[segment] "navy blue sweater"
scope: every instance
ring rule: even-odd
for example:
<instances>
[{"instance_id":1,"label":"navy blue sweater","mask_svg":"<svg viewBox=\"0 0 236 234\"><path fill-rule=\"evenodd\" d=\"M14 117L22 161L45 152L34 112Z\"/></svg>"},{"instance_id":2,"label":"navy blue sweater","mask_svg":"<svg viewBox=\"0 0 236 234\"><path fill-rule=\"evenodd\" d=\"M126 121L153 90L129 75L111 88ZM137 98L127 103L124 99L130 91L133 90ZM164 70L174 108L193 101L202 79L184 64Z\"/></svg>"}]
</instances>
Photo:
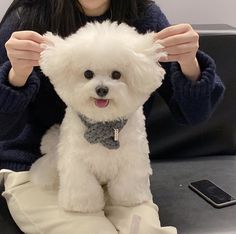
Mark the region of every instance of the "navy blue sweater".
<instances>
[{"instance_id":1,"label":"navy blue sweater","mask_svg":"<svg viewBox=\"0 0 236 234\"><path fill-rule=\"evenodd\" d=\"M39 68L35 68L24 87L18 88L12 87L8 82L8 74L11 68L11 65L7 57L4 45L13 32L17 30L17 26L20 19L17 15L13 14L6 19L0 29L0 169L4 168L16 171L28 170L34 161L41 156L39 148L42 136L49 127L56 123L61 123L64 116L66 106L58 96L50 82L42 73ZM195 82L188 80L183 74L178 63L163 63L166 73L163 85L154 93L145 105L145 113L147 117L151 108L152 101L155 95L160 95L165 101L178 122L186 124L194 124L202 121L208 119L224 94L224 86L215 71L215 63L209 56L198 50L197 58L201 68L201 76L199 80ZM144 33L148 31L159 31L168 26L168 21L158 6L151 4L146 10L144 16L133 23L139 33ZM102 16L89 18L90 21L97 20L101 21L107 18L107 13Z\"/></svg>"}]
</instances>

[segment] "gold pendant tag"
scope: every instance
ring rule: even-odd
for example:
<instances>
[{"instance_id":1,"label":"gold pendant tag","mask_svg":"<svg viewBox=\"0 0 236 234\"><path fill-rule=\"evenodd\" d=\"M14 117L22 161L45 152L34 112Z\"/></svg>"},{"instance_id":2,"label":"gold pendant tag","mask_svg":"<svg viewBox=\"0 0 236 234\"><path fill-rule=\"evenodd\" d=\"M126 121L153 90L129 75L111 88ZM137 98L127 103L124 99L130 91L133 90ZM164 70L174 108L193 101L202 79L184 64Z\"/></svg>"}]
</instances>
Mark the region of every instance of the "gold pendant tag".
<instances>
[{"instance_id":1,"label":"gold pendant tag","mask_svg":"<svg viewBox=\"0 0 236 234\"><path fill-rule=\"evenodd\" d=\"M118 141L119 139L119 130L118 129L114 129L114 141Z\"/></svg>"}]
</instances>

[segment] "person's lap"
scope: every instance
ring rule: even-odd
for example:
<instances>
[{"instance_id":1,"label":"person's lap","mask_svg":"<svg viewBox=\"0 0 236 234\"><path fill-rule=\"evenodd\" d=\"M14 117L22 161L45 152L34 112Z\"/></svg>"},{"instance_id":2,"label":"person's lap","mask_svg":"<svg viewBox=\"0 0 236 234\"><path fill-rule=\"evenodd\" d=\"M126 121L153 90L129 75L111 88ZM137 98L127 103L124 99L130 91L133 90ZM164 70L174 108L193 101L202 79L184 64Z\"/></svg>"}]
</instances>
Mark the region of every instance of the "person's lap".
<instances>
[{"instance_id":1,"label":"person's lap","mask_svg":"<svg viewBox=\"0 0 236 234\"><path fill-rule=\"evenodd\" d=\"M57 206L57 191L43 190L33 185L29 180L29 172L11 172L9 173L5 173L5 191L3 195L7 201L8 207L14 220L24 233L32 234L35 233L58 234L62 233L91 234L140 234L153 234L176 233L175 229L171 227L161 228L158 215L158 209L151 201L135 207L109 206L105 206L105 210L97 213L85 214L74 212L67 212Z\"/></svg>"}]
</instances>

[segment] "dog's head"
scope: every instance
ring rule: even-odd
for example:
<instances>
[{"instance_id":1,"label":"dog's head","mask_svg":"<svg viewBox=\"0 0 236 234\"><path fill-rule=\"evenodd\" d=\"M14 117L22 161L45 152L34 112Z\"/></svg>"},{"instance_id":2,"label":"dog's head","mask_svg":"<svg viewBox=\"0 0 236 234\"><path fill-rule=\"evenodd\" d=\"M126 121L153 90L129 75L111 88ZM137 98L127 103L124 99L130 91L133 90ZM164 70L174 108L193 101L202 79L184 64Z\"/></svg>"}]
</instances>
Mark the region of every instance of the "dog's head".
<instances>
[{"instance_id":1,"label":"dog's head","mask_svg":"<svg viewBox=\"0 0 236 234\"><path fill-rule=\"evenodd\" d=\"M158 62L160 55L157 51L161 46L154 42L154 33L148 33L144 35L139 34L132 28L125 24L110 23L106 21L102 23L89 23L74 34L64 39L49 33L45 35L53 44L48 44L41 55L40 64L42 71L49 77L57 92L64 102L75 110L92 119L99 121L112 120L121 117L127 116L143 104L149 97L151 93L161 85L165 73Z\"/></svg>"}]
</instances>

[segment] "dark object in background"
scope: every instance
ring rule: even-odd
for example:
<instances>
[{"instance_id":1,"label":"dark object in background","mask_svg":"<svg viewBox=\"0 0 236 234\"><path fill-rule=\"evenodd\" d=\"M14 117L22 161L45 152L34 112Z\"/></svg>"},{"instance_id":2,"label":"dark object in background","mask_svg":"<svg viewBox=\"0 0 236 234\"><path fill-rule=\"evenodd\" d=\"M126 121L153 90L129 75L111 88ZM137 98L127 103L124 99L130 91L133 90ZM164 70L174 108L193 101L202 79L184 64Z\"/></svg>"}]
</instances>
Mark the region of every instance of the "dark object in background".
<instances>
[{"instance_id":1,"label":"dark object in background","mask_svg":"<svg viewBox=\"0 0 236 234\"><path fill-rule=\"evenodd\" d=\"M224 98L209 121L193 126L184 126L176 123L167 106L161 98L158 96L154 102L154 106L147 127L151 154L150 155L150 159L159 159L191 157L218 155L234 155L236 152L236 28L233 28L227 25L194 25L192 26L200 31L200 49L210 55L215 60L217 67L217 72L225 84L226 90Z\"/></svg>"}]
</instances>

